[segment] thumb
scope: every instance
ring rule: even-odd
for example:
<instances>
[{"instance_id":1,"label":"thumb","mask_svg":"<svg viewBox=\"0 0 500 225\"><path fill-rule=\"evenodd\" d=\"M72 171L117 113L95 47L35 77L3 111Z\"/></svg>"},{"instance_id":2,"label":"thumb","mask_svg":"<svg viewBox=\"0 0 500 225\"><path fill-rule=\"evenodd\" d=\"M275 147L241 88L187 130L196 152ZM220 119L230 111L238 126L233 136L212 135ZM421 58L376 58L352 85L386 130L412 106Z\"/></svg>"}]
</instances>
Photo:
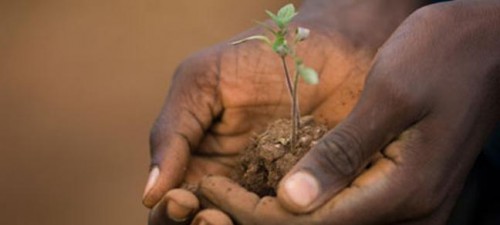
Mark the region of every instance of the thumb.
<instances>
[{"instance_id":1,"label":"thumb","mask_svg":"<svg viewBox=\"0 0 500 225\"><path fill-rule=\"evenodd\" d=\"M211 124L212 120L221 110L216 93L215 72L205 68L208 66L200 65L200 60L195 61L191 60L183 63L177 70L171 83L171 87L163 108L154 125L150 137L151 159L151 167L149 177L143 195L143 203L146 207L151 208L171 189L178 187L183 180L188 165L191 152L195 150L202 139L205 132Z\"/></svg>"},{"instance_id":2,"label":"thumb","mask_svg":"<svg viewBox=\"0 0 500 225\"><path fill-rule=\"evenodd\" d=\"M321 139L291 170L281 181L278 190L278 199L283 207L294 213L307 213L317 208L330 199L341 190L349 185L359 173L365 169L373 156L407 127L415 121L419 114L411 105L392 95L389 88L383 88L379 85L374 87L367 87L363 93L360 100L348 117Z\"/></svg>"}]
</instances>

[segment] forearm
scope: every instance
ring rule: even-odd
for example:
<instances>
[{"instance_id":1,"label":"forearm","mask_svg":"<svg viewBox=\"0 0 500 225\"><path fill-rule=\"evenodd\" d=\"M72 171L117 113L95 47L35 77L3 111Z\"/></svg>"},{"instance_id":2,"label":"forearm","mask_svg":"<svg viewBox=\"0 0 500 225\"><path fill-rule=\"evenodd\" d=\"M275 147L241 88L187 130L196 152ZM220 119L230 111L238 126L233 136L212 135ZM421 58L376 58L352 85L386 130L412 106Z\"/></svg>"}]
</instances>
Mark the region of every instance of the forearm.
<instances>
[{"instance_id":1,"label":"forearm","mask_svg":"<svg viewBox=\"0 0 500 225\"><path fill-rule=\"evenodd\" d=\"M339 30L351 35L352 40L357 40L361 45L365 44L373 46L381 46L385 41L404 19L417 9L429 3L429 0L305 0L300 8L301 14L300 18L318 21L318 23L327 23Z\"/></svg>"}]
</instances>

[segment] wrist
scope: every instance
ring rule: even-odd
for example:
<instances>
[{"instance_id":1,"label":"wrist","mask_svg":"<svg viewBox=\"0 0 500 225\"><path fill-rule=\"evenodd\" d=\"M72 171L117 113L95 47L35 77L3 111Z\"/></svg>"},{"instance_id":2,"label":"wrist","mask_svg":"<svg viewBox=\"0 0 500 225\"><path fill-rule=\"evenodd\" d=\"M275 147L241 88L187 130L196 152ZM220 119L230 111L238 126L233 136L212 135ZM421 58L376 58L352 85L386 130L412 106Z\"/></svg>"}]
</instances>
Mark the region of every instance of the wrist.
<instances>
[{"instance_id":1,"label":"wrist","mask_svg":"<svg viewBox=\"0 0 500 225\"><path fill-rule=\"evenodd\" d=\"M307 21L331 27L346 35L352 40L361 45L368 45L374 47L380 47L401 22L414 11L429 2L428 0L360 0L356 1L350 0L305 0L300 9L301 12L297 18L298 21Z\"/></svg>"}]
</instances>

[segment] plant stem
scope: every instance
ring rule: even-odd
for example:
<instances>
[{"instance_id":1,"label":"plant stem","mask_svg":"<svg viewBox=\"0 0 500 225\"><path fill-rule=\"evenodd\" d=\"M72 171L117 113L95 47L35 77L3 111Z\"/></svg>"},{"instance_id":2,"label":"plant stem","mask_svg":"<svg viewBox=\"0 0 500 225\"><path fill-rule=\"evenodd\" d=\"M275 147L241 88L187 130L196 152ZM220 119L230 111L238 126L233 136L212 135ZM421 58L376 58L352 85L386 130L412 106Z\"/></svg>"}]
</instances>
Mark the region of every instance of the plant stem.
<instances>
[{"instance_id":1,"label":"plant stem","mask_svg":"<svg viewBox=\"0 0 500 225\"><path fill-rule=\"evenodd\" d=\"M290 96L293 103L293 96L294 90L293 88L291 79L289 75L289 72L285 57L286 56L282 56L281 58L286 80L287 87L289 91Z\"/></svg>"},{"instance_id":2,"label":"plant stem","mask_svg":"<svg viewBox=\"0 0 500 225\"><path fill-rule=\"evenodd\" d=\"M284 56L281 57L281 58L285 74L285 78L290 95L291 99L292 106L291 109L291 120L292 128L290 141L291 151L294 152L297 138L297 131L299 127L298 112L298 108L296 91L295 87L297 87L297 75L296 75L294 80L294 84L292 86L292 82L286 60Z\"/></svg>"},{"instance_id":3,"label":"plant stem","mask_svg":"<svg viewBox=\"0 0 500 225\"><path fill-rule=\"evenodd\" d=\"M296 123L297 130L298 128L299 130L301 126L300 123L300 116L301 118L299 102L298 97L298 88L299 82L298 84L299 76L298 70L296 69L294 78L293 83L294 81L293 87L294 93L293 91L293 96L295 107L295 113L296 119L295 117ZM297 64L296 67L297 68Z\"/></svg>"}]
</instances>

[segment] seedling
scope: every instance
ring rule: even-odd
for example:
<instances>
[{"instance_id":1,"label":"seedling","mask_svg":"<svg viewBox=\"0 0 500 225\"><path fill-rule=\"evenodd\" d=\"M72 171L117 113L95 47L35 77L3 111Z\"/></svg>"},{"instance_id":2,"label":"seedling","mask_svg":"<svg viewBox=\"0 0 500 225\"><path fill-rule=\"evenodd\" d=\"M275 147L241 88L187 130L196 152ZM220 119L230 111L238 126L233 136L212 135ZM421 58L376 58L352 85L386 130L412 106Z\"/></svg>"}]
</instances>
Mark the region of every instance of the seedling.
<instances>
[{"instance_id":1,"label":"seedling","mask_svg":"<svg viewBox=\"0 0 500 225\"><path fill-rule=\"evenodd\" d=\"M290 21L299 13L297 13L293 4L288 4L283 7L275 14L266 10L266 12L274 23L275 26L271 26L264 23L258 23L272 34L273 38L271 39L263 35L257 35L248 37L232 43L234 45L240 44L247 41L256 40L263 42L268 46L280 57L283 68L287 89L288 89L291 101L291 122L290 147L293 152L297 141L298 130L300 127L300 112L298 94L299 76L303 78L306 83L316 85L319 81L317 72L313 69L305 65L302 59L297 56L295 46L309 37L310 30L302 27L297 27L292 37L288 37L294 41L289 42L286 37L290 34L289 30ZM286 60L288 57L292 59L294 63L293 77Z\"/></svg>"}]
</instances>

